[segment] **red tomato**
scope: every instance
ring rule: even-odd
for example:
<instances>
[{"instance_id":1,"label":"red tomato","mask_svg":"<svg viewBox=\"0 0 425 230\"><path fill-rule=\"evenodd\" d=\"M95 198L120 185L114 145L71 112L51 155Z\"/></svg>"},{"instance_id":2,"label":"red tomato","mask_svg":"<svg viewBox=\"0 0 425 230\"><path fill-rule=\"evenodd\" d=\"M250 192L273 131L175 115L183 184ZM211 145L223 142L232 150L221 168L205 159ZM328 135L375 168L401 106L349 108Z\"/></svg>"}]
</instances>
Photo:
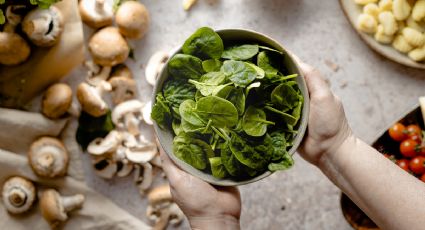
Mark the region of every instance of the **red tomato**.
<instances>
[{"instance_id":1,"label":"red tomato","mask_svg":"<svg viewBox=\"0 0 425 230\"><path fill-rule=\"evenodd\" d=\"M421 128L417 125L415 125L411 124L413 125L409 125L406 127L407 133L407 134L409 137L415 135L421 135Z\"/></svg>"},{"instance_id":2,"label":"red tomato","mask_svg":"<svg viewBox=\"0 0 425 230\"><path fill-rule=\"evenodd\" d=\"M401 168L406 171L409 172L409 161L406 159L399 159L396 164Z\"/></svg>"},{"instance_id":3,"label":"red tomato","mask_svg":"<svg viewBox=\"0 0 425 230\"><path fill-rule=\"evenodd\" d=\"M405 140L407 137L407 132L406 128L403 124L399 123L397 123L391 127L388 131L391 138L396 141L400 141L398 142Z\"/></svg>"},{"instance_id":4,"label":"red tomato","mask_svg":"<svg viewBox=\"0 0 425 230\"><path fill-rule=\"evenodd\" d=\"M410 161L409 166L410 170L414 173L418 175L421 175L425 173L425 157L421 156L417 156Z\"/></svg>"},{"instance_id":5,"label":"red tomato","mask_svg":"<svg viewBox=\"0 0 425 230\"><path fill-rule=\"evenodd\" d=\"M421 143L422 142L422 138L421 135L415 134L411 134L413 135L409 135L409 139L410 139L417 142L417 143Z\"/></svg>"},{"instance_id":6,"label":"red tomato","mask_svg":"<svg viewBox=\"0 0 425 230\"><path fill-rule=\"evenodd\" d=\"M423 174L420 178L424 183L425 181L425 174Z\"/></svg>"},{"instance_id":7,"label":"red tomato","mask_svg":"<svg viewBox=\"0 0 425 230\"><path fill-rule=\"evenodd\" d=\"M411 158L415 157L418 152L419 152L417 147L420 145L417 142L410 139L406 139L408 140L404 140L400 145L400 151L402 155L406 157Z\"/></svg>"}]
</instances>

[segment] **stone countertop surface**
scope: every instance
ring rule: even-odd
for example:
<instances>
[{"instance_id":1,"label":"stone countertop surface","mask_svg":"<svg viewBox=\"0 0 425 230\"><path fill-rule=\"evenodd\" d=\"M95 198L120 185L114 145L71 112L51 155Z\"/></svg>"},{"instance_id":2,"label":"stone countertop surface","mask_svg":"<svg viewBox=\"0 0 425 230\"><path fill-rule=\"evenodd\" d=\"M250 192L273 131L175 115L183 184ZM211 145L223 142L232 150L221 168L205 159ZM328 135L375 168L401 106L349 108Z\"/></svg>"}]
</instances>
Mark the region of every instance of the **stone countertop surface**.
<instances>
[{"instance_id":1,"label":"stone countertop surface","mask_svg":"<svg viewBox=\"0 0 425 230\"><path fill-rule=\"evenodd\" d=\"M342 100L350 124L357 136L370 143L376 135L392 123L397 117L417 103L418 97L424 94L425 78L425 71L413 69L397 64L384 58L367 47L353 29L343 13L337 0L314 1L304 0L200 0L188 13L182 9L181 0L146 0L142 1L150 11L151 19L150 29L145 39L131 44L135 50L135 60L129 60L128 64L135 73L141 93L140 98L145 101L150 99L152 90L144 79L144 68L149 57L155 52L161 50L168 51L180 44L199 27L209 26L215 29L236 28L246 28L266 34L280 42L304 61L316 67L329 79L332 89ZM276 173L260 182L240 187L243 204L241 221L242 229L258 230L265 229L333 229L346 230L351 229L342 216L339 204L340 191L315 167L307 163L297 155L295 167L288 171ZM88 156L84 153L86 178L87 183L96 190L107 196L120 206L134 215L145 220L146 200L141 198L131 178L104 180L94 175ZM189 223L185 222L177 228L187 229ZM76 70L73 75L80 75L82 70Z\"/></svg>"}]
</instances>

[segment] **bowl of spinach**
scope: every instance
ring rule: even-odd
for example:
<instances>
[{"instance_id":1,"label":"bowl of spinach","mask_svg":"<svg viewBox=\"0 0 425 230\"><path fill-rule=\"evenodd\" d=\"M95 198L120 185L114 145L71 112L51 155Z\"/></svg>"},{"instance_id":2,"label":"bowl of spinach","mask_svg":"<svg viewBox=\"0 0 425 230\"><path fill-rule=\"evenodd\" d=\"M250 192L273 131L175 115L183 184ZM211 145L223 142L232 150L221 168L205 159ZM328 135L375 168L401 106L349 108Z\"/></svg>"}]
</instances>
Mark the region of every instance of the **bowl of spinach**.
<instances>
[{"instance_id":1,"label":"bowl of spinach","mask_svg":"<svg viewBox=\"0 0 425 230\"><path fill-rule=\"evenodd\" d=\"M276 171L289 169L294 163L292 156L300 144L306 130L309 110L309 99L306 84L298 65L280 44L269 37L253 31L238 29L216 30L206 27L199 29L186 40L182 46L174 52L161 74L154 89L153 107L151 116L154 121L154 127L161 146L173 161L185 171L214 185L227 186L241 185L261 180Z\"/></svg>"}]
</instances>

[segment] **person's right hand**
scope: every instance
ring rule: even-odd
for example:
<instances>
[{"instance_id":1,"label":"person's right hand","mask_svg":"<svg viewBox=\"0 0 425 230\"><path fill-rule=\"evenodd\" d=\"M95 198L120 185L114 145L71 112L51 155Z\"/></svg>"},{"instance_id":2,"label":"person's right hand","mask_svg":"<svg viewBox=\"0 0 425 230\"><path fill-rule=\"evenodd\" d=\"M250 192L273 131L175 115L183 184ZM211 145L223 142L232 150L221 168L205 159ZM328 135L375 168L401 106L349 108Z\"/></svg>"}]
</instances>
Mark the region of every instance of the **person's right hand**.
<instances>
[{"instance_id":1,"label":"person's right hand","mask_svg":"<svg viewBox=\"0 0 425 230\"><path fill-rule=\"evenodd\" d=\"M328 85L321 75L319 71L304 63L299 63L304 74L310 96L310 111L308 123L308 127L305 138L299 149L299 152L302 157L311 163L318 165L322 157L327 154L336 151L348 137L352 136L351 130L347 122L342 104L339 99L331 91Z\"/></svg>"}]
</instances>

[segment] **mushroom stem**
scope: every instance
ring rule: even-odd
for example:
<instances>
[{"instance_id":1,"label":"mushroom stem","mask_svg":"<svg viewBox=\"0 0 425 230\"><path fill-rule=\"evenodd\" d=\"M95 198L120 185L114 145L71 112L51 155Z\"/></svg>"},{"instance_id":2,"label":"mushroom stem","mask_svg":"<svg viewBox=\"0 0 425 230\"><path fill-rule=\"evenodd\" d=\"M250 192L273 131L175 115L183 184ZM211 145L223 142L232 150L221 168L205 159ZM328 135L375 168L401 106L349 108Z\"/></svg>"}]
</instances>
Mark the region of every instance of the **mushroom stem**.
<instances>
[{"instance_id":1,"label":"mushroom stem","mask_svg":"<svg viewBox=\"0 0 425 230\"><path fill-rule=\"evenodd\" d=\"M69 196L62 196L61 198L62 202L65 212L69 212L82 207L83 203L84 203L85 197L81 194L75 194L77 195Z\"/></svg>"},{"instance_id":2,"label":"mushroom stem","mask_svg":"<svg viewBox=\"0 0 425 230\"><path fill-rule=\"evenodd\" d=\"M96 86L103 85L103 86L107 91L111 90L111 88L110 84L106 81L109 77L112 69L112 67L108 66L106 66L102 68L98 74L92 77L87 80L89 84Z\"/></svg>"},{"instance_id":3,"label":"mushroom stem","mask_svg":"<svg viewBox=\"0 0 425 230\"><path fill-rule=\"evenodd\" d=\"M132 113L128 113L124 115L124 123L129 133L133 135L138 135L140 134L139 123L140 125L140 120Z\"/></svg>"},{"instance_id":4,"label":"mushroom stem","mask_svg":"<svg viewBox=\"0 0 425 230\"><path fill-rule=\"evenodd\" d=\"M73 100L71 104L71 105L67 111L69 114L75 117L79 117L81 112L81 107L78 103Z\"/></svg>"},{"instance_id":5,"label":"mushroom stem","mask_svg":"<svg viewBox=\"0 0 425 230\"><path fill-rule=\"evenodd\" d=\"M26 201L27 198L25 193L22 189L18 188L14 188L10 193L9 198L10 203L14 205L16 207L20 207L24 205Z\"/></svg>"},{"instance_id":6,"label":"mushroom stem","mask_svg":"<svg viewBox=\"0 0 425 230\"><path fill-rule=\"evenodd\" d=\"M49 170L51 168L55 161L53 154L49 153L47 153L42 156L41 156L36 160L38 165L47 170Z\"/></svg>"},{"instance_id":7,"label":"mushroom stem","mask_svg":"<svg viewBox=\"0 0 425 230\"><path fill-rule=\"evenodd\" d=\"M150 163L146 163L142 165L143 167L143 179L142 183L137 187L139 187L139 191L143 196L147 190L151 187L153 181L153 177L152 166Z\"/></svg>"}]
</instances>

